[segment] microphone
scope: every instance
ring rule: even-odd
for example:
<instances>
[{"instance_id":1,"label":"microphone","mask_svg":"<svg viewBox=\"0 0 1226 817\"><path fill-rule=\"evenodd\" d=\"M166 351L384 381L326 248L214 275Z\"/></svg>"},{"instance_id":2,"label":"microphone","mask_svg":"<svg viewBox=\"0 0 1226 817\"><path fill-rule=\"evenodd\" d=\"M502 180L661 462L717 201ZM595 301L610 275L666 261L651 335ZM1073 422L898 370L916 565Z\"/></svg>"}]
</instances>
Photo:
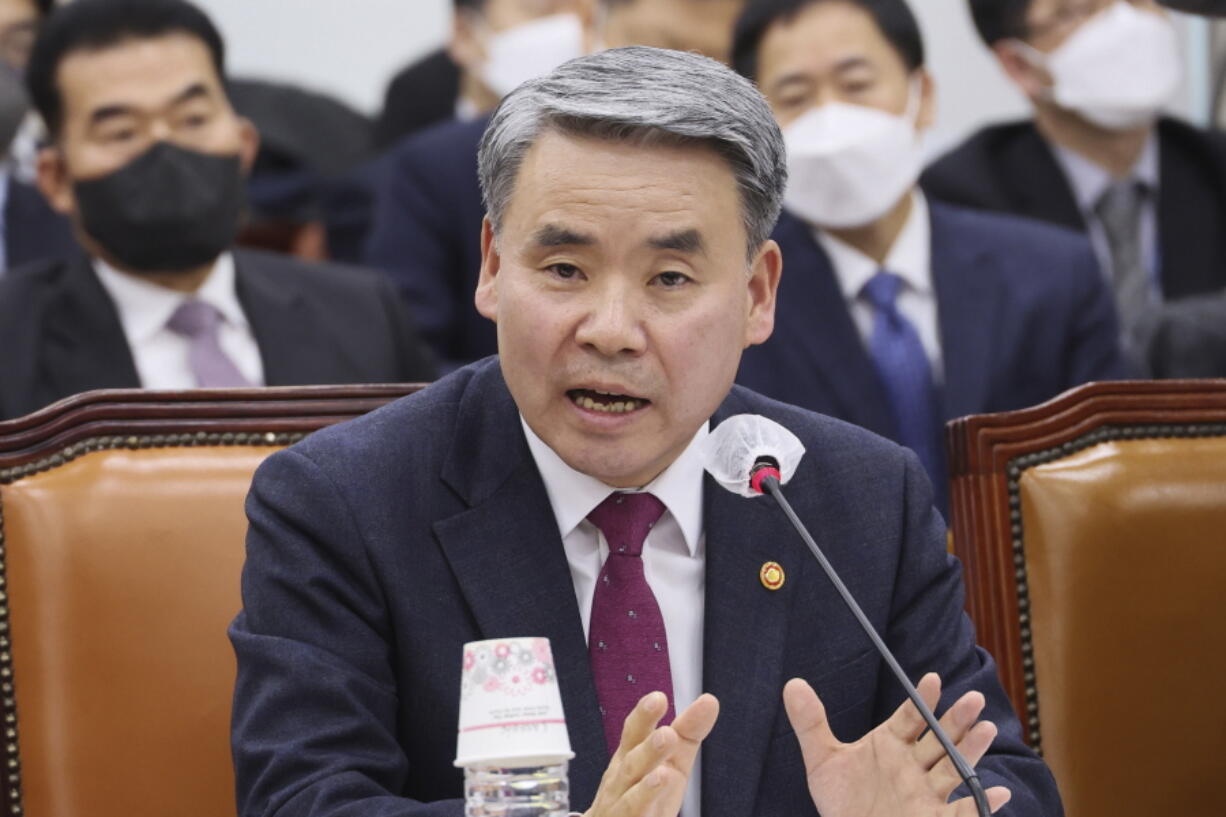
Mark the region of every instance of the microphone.
<instances>
[{"instance_id":1,"label":"microphone","mask_svg":"<svg viewBox=\"0 0 1226 817\"><path fill-rule=\"evenodd\" d=\"M740 414L729 418L710 433L704 442L704 464L707 471L726 489L749 498L768 494L773 497L816 559L842 599L940 743L961 778L968 787L981 817L990 817L991 813L984 788L977 774L954 745L833 567L807 530L782 492L782 487L792 478L804 452L803 444L789 431L778 423L759 415Z\"/></svg>"}]
</instances>

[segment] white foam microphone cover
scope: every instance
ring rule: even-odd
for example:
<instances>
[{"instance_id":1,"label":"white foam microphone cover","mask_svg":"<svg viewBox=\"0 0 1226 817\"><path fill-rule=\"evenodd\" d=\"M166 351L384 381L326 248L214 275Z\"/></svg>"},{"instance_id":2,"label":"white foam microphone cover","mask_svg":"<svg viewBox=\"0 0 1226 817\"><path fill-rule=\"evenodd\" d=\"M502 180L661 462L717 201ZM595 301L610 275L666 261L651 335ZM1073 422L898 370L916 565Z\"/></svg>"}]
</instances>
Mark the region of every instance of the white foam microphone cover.
<instances>
[{"instance_id":1,"label":"white foam microphone cover","mask_svg":"<svg viewBox=\"0 0 1226 817\"><path fill-rule=\"evenodd\" d=\"M741 414L727 419L712 431L703 442L704 467L725 488L746 497L760 496L750 485L750 473L754 464L763 457L773 458L779 465L782 484L786 484L793 475L805 452L804 446L796 436L783 426L761 415Z\"/></svg>"}]
</instances>

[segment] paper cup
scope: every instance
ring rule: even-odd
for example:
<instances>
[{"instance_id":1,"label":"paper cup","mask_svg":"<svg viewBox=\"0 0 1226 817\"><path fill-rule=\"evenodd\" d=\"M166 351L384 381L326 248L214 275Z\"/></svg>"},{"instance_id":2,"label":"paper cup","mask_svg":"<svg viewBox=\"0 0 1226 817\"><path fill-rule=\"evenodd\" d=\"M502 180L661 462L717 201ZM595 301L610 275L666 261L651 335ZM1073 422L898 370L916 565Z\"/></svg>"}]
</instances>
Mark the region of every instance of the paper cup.
<instances>
[{"instance_id":1,"label":"paper cup","mask_svg":"<svg viewBox=\"0 0 1226 817\"><path fill-rule=\"evenodd\" d=\"M470 642L464 646L456 767L483 766L518 767L551 765L573 758L568 736L549 639L525 637Z\"/></svg>"}]
</instances>

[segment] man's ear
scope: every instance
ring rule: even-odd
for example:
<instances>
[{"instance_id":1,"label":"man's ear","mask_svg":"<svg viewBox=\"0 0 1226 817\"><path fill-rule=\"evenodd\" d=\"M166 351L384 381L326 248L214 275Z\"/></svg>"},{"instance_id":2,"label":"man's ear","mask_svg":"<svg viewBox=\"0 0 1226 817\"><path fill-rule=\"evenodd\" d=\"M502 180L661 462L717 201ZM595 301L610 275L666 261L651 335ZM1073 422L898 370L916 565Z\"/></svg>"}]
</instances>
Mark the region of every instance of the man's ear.
<instances>
[{"instance_id":1,"label":"man's ear","mask_svg":"<svg viewBox=\"0 0 1226 817\"><path fill-rule=\"evenodd\" d=\"M497 241L490 219L487 217L483 220L481 236L481 254L482 262L478 281L474 296L474 302L479 314L497 323L497 313L498 299L496 278L500 271L501 261Z\"/></svg>"},{"instance_id":2,"label":"man's ear","mask_svg":"<svg viewBox=\"0 0 1226 817\"><path fill-rule=\"evenodd\" d=\"M260 136L257 128L252 121L245 117L237 116L240 140L239 155L244 175L248 175L254 165L260 145Z\"/></svg>"},{"instance_id":3,"label":"man's ear","mask_svg":"<svg viewBox=\"0 0 1226 817\"><path fill-rule=\"evenodd\" d=\"M921 68L919 73L920 91L919 105L916 120L916 132L923 132L931 128L936 119L937 109L937 96L935 84L931 75L927 69Z\"/></svg>"},{"instance_id":4,"label":"man's ear","mask_svg":"<svg viewBox=\"0 0 1226 817\"><path fill-rule=\"evenodd\" d=\"M783 266L783 259L780 247L774 240L767 240L763 244L751 265L747 284L750 300L745 342L746 347L763 343L771 336L774 327L776 299Z\"/></svg>"},{"instance_id":5,"label":"man's ear","mask_svg":"<svg viewBox=\"0 0 1226 817\"><path fill-rule=\"evenodd\" d=\"M1016 39L1006 39L993 44L992 50L998 62L1011 81L1031 99L1038 99L1054 84L1051 76L1046 70L1033 65L1023 52L1027 45Z\"/></svg>"},{"instance_id":6,"label":"man's ear","mask_svg":"<svg viewBox=\"0 0 1226 817\"><path fill-rule=\"evenodd\" d=\"M36 166L36 185L52 209L61 214L70 217L74 215L76 208L75 196L72 183L62 151L58 147L50 146L41 149L37 155Z\"/></svg>"}]
</instances>

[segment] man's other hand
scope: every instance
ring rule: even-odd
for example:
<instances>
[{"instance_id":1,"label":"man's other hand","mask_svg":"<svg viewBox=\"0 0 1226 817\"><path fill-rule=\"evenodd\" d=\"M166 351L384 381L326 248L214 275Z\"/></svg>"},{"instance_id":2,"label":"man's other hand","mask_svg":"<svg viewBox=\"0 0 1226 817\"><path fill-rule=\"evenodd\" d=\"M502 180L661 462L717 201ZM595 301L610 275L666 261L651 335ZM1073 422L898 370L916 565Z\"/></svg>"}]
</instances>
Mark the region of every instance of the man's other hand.
<instances>
[{"instance_id":1,"label":"man's other hand","mask_svg":"<svg viewBox=\"0 0 1226 817\"><path fill-rule=\"evenodd\" d=\"M812 688L801 679L791 679L783 689L784 704L803 753L810 794L823 817L977 817L975 803L968 797L949 803L949 798L962 780L914 705L908 699L883 723L855 743L841 743L830 729L824 706ZM986 703L981 693L971 691L956 701L939 721L972 768L981 759L998 733L993 722L977 720ZM930 708L937 706L941 684L938 675L929 673L918 684L920 696ZM992 787L985 792L994 813L1012 796L1006 787Z\"/></svg>"},{"instance_id":2,"label":"man's other hand","mask_svg":"<svg viewBox=\"0 0 1226 817\"><path fill-rule=\"evenodd\" d=\"M674 817L679 812L695 757L702 742L714 726L719 710L718 700L710 694L704 694L677 716L671 725L656 727L667 708L667 697L661 692L652 692L641 699L626 719L620 744L603 777L593 805L583 817Z\"/></svg>"}]
</instances>

